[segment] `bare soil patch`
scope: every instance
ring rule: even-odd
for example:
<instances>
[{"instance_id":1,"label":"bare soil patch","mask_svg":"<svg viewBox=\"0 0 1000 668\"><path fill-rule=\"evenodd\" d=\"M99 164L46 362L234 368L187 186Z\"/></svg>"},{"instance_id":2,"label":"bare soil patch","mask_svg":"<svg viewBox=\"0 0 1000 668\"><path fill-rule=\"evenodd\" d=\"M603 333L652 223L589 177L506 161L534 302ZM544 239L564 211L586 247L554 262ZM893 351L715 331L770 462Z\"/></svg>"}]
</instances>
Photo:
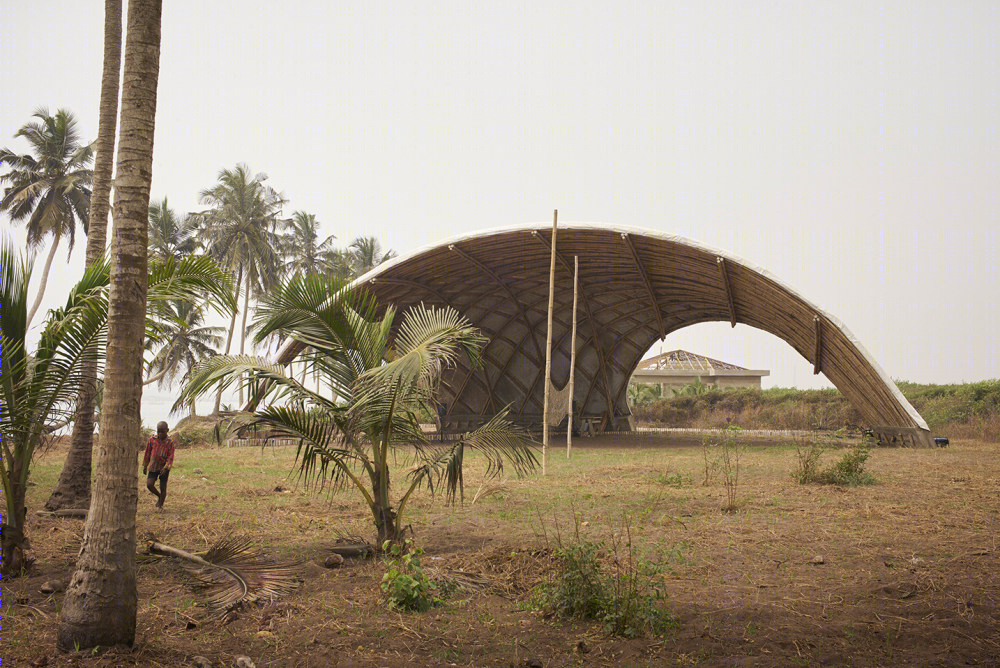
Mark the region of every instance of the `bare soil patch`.
<instances>
[{"instance_id":1,"label":"bare soil patch","mask_svg":"<svg viewBox=\"0 0 1000 668\"><path fill-rule=\"evenodd\" d=\"M36 462L28 501L35 570L29 577L2 584L3 661L7 665L179 666L202 654L218 666L235 666L237 656L247 655L259 666L572 666L1000 665L1000 465L995 444L954 440L947 450L875 450L868 466L880 481L872 487L846 488L797 485L791 478L796 453L788 444L753 440L744 456L737 513L722 513L726 493L718 477L705 486L700 439L576 441L571 460L560 445L549 449L549 475L482 484L482 471L472 459L464 506L452 508L423 494L408 518L431 574L474 573L487 585L452 596L448 604L423 614L401 614L385 608L378 586L385 568L379 560L349 560L338 570L320 566L339 535L373 535L367 510L353 494L306 489L291 475L294 448L240 449L194 448L178 452L165 511L154 510L154 499L140 486L138 552L146 535L188 550L201 550L228 533L252 533L263 551L279 560L300 559L303 584L293 595L268 605L247 608L226 622L210 616L179 566L163 558L140 558L138 629L135 648L74 655L57 654L54 641L62 593L41 594L43 582L69 578L83 529L82 521L35 516L58 476L64 453L54 448ZM571 537L578 523L585 538L604 541L630 527L637 550L669 569L667 605L678 622L664 637L629 640L605 636L597 625L544 618L526 605L532 589L552 572L555 536Z\"/></svg>"}]
</instances>

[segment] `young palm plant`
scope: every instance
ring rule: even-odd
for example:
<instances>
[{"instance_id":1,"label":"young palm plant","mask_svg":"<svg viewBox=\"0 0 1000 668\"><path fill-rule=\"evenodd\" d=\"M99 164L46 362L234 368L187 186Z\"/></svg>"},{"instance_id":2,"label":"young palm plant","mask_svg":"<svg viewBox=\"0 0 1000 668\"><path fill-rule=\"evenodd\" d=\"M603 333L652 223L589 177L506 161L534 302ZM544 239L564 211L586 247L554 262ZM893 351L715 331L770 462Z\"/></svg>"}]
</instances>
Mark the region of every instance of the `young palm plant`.
<instances>
[{"instance_id":1,"label":"young palm plant","mask_svg":"<svg viewBox=\"0 0 1000 668\"><path fill-rule=\"evenodd\" d=\"M368 294L316 275L298 275L268 297L258 312L256 326L258 340L278 330L309 347L305 364L322 378L328 393L308 389L281 366L250 356L220 356L207 360L197 367L177 402L180 406L219 385L229 387L246 374L251 397L257 401L268 399L271 403L253 413L234 416L236 423L266 427L274 437L299 439L297 462L306 481L327 480L356 489L371 510L380 543L401 538L403 526L400 519L413 492L422 487L444 486L447 500L461 499L465 451L478 450L487 458L487 476L499 476L509 464L519 476L533 470L537 464L532 440L508 419L504 410L479 429L450 444L431 444L418 425L418 412L431 408L441 372L464 358L476 365L485 339L468 321L451 308L412 308L396 326L396 312L392 305L382 310ZM390 454L403 451L416 458L397 501L391 494Z\"/></svg>"},{"instance_id":2,"label":"young palm plant","mask_svg":"<svg viewBox=\"0 0 1000 668\"><path fill-rule=\"evenodd\" d=\"M0 472L7 513L2 529L2 577L18 575L30 565L24 554L29 545L25 530L25 496L32 457L54 425L70 415L80 383L80 364L86 358L99 364L106 333L107 303L104 291L107 284L107 263L95 263L86 271L82 280L70 294L65 307L51 312L34 354L28 354L25 341L28 327L27 289L32 270L31 263L20 259L8 242L0 246L0 300L2 304L0 347L2 358L0 362L0 440L3 456L3 466Z\"/></svg>"}]
</instances>

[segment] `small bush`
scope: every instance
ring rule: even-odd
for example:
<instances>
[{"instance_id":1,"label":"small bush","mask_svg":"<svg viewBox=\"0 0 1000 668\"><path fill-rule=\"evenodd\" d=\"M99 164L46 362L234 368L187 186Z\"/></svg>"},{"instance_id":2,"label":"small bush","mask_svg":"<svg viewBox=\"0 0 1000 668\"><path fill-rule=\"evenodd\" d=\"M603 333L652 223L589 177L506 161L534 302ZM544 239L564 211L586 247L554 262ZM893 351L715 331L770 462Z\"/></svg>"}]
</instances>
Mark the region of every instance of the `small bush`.
<instances>
[{"instance_id":1,"label":"small bush","mask_svg":"<svg viewBox=\"0 0 1000 668\"><path fill-rule=\"evenodd\" d=\"M587 541L581 541L557 548L555 552L560 562L560 569L556 577L550 582L543 584L536 592L535 603L537 607L557 616L569 618L598 619L606 604L605 584L597 556L603 544Z\"/></svg>"},{"instance_id":2,"label":"small bush","mask_svg":"<svg viewBox=\"0 0 1000 668\"><path fill-rule=\"evenodd\" d=\"M673 622L672 615L661 606L664 598L662 570L658 565L635 557L629 532L626 542L614 541L611 558L615 574L607 574L601 564L604 543L578 539L569 545L561 545L554 551L560 562L560 567L554 578L536 588L531 601L532 606L554 616L599 621L608 635L632 638L642 635L661 636Z\"/></svg>"},{"instance_id":3,"label":"small bush","mask_svg":"<svg viewBox=\"0 0 1000 668\"><path fill-rule=\"evenodd\" d=\"M819 462L824 450L823 446L815 442L811 443L808 447L797 445L798 467L792 474L793 478L801 484L813 483L846 486L859 486L875 484L876 480L864 467L871 453L871 442L867 439L851 448L835 465L820 471Z\"/></svg>"},{"instance_id":4,"label":"small bush","mask_svg":"<svg viewBox=\"0 0 1000 668\"><path fill-rule=\"evenodd\" d=\"M727 505L722 508L727 512L735 512L738 507L738 489L742 448L739 441L741 428L734 425L731 425L724 430L720 445L719 467L722 473L727 496Z\"/></svg>"},{"instance_id":5,"label":"small bush","mask_svg":"<svg viewBox=\"0 0 1000 668\"><path fill-rule=\"evenodd\" d=\"M871 485L875 483L874 477L868 472L864 470L864 466L871 453L870 445L866 439L850 450L831 468L824 472L823 476L828 484L851 486Z\"/></svg>"},{"instance_id":6,"label":"small bush","mask_svg":"<svg viewBox=\"0 0 1000 668\"><path fill-rule=\"evenodd\" d=\"M425 611L444 602L437 594L438 585L427 577L420 564L419 556L423 553L422 549L415 547L412 540L408 539L402 545L388 541L383 545L383 550L389 555L386 561L388 568L380 585L390 608L405 611Z\"/></svg>"}]
</instances>

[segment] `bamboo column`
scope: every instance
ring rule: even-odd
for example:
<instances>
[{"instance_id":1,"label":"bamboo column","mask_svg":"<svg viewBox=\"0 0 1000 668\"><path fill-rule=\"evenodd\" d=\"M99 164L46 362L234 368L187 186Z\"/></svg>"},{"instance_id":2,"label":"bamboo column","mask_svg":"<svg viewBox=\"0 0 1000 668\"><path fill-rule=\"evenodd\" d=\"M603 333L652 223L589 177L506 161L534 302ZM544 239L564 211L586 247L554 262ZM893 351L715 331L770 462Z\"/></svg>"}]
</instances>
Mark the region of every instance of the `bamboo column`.
<instances>
[{"instance_id":1,"label":"bamboo column","mask_svg":"<svg viewBox=\"0 0 1000 668\"><path fill-rule=\"evenodd\" d=\"M548 310L547 334L543 405L543 429L542 452L542 474L547 475L547 450L549 426L549 411L551 376L551 357L554 299L554 284L556 252L557 217L558 211L554 210L551 246L550 265Z\"/></svg>"},{"instance_id":2,"label":"bamboo column","mask_svg":"<svg viewBox=\"0 0 1000 668\"><path fill-rule=\"evenodd\" d=\"M573 426L574 414L573 405L576 347L577 313L578 287L578 256L574 256L574 294L572 318L571 350L570 363L569 386L567 412L568 416L567 427L567 459L571 456Z\"/></svg>"}]
</instances>

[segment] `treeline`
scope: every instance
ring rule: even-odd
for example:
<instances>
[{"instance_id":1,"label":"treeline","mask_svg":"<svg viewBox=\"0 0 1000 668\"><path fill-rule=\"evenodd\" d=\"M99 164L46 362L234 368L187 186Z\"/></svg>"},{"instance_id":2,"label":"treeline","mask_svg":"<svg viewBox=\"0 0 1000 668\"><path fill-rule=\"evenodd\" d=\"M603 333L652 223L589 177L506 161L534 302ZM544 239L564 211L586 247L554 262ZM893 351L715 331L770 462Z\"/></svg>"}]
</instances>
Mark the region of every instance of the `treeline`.
<instances>
[{"instance_id":1,"label":"treeline","mask_svg":"<svg viewBox=\"0 0 1000 668\"><path fill-rule=\"evenodd\" d=\"M749 429L837 430L850 425L868 426L861 415L838 389L802 390L787 388L758 389L744 388L733 390L710 389L699 394L684 394L633 406L633 412L641 425L654 426L705 428L722 428L731 423ZM973 438L1000 443L1000 378L976 383L944 385L925 385L903 382L896 383L904 395L923 417L934 434L956 438Z\"/></svg>"}]
</instances>

